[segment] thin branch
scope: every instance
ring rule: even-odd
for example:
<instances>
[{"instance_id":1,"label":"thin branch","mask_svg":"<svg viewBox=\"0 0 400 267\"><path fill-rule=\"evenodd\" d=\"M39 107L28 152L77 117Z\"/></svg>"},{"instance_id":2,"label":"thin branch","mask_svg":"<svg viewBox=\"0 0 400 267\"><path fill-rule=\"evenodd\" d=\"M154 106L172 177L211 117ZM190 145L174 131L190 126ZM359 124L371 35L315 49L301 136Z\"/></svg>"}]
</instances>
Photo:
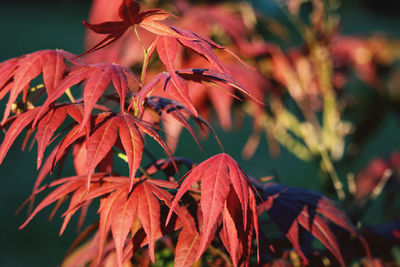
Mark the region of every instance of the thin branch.
<instances>
[{"instance_id":1,"label":"thin branch","mask_svg":"<svg viewBox=\"0 0 400 267\"><path fill-rule=\"evenodd\" d=\"M343 201L345 198L345 193L343 189L343 185L338 176L335 170L332 162L330 158L326 149L322 148L323 149L319 149L322 161L331 179L332 184L336 192L338 199Z\"/></svg>"}]
</instances>

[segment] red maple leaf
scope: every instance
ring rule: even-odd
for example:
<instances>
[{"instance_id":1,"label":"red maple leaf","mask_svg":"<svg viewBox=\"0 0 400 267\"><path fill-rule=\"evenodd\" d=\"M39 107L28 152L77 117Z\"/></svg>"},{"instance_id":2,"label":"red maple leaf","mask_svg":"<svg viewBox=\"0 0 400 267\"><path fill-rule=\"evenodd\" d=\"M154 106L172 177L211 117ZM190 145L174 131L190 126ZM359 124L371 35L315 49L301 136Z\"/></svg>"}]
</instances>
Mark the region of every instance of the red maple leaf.
<instances>
[{"instance_id":1,"label":"red maple leaf","mask_svg":"<svg viewBox=\"0 0 400 267\"><path fill-rule=\"evenodd\" d=\"M166 205L171 207L172 203L172 195L161 187L170 188L176 188L175 183L160 180L143 178L134 180L134 185L131 191L129 188L132 183L128 177L108 176L103 173L95 173L91 182L90 192L86 192L86 176L84 175L59 179L38 189L32 194L31 198L39 193L49 187L58 187L46 197L43 200L30 215L20 228L25 227L36 215L39 212L51 204L59 201L64 202L67 197L71 196L69 207L63 214L64 221L59 234L62 234L73 215L80 209L84 209L86 205L96 198L101 197L99 210L100 216L100 221L98 227L98 237L96 249L91 252L91 257L97 255L97 262L100 263L108 234L111 231L115 246L118 266L121 266L125 259L123 255L127 237L134 242L139 242L139 247L149 243L149 252L151 260L154 262L154 256L155 242L160 236L164 235L163 231L170 231L161 224L165 220L160 220L160 205L159 200L163 201ZM190 218L183 208L177 207L176 211L179 217L180 222L172 226L171 230L192 224L187 218ZM135 234L142 231L147 237L147 241ZM56 205L57 210L60 205ZM130 250L132 253L132 246Z\"/></svg>"},{"instance_id":2,"label":"red maple leaf","mask_svg":"<svg viewBox=\"0 0 400 267\"><path fill-rule=\"evenodd\" d=\"M125 99L128 89L128 82L132 80L138 82L139 82L135 75L130 70L123 66L115 64L102 63L104 64L81 65L77 66L64 77L53 91L49 95L45 102L41 107L41 109L35 121L34 125L39 118L48 111L50 105L52 104L64 94L67 89L83 81L86 81L83 94L84 108L84 114L83 121L81 122L81 129L83 129L90 118L91 112L97 102L102 96L109 84L112 83L119 96L120 102L120 108L121 112L124 112Z\"/></svg>"},{"instance_id":3,"label":"red maple leaf","mask_svg":"<svg viewBox=\"0 0 400 267\"><path fill-rule=\"evenodd\" d=\"M175 36L180 35L168 26L158 21L164 20L170 16L169 13L161 9L151 9L140 12L140 7L138 3L133 0L123 0L119 8L118 13L119 17L123 20L119 21L110 21L97 24L91 24L83 21L84 26L99 34L108 34L104 39L81 55L81 56L95 51L107 46L114 42L123 36L124 34L131 26L138 25L151 32L157 34Z\"/></svg>"},{"instance_id":4,"label":"red maple leaf","mask_svg":"<svg viewBox=\"0 0 400 267\"><path fill-rule=\"evenodd\" d=\"M214 227L219 224L218 222L221 215L225 223L235 222L229 228L235 227L240 232L244 232L247 234L241 235L235 234L234 230L227 233L229 241L226 239L227 248L233 259L237 260L243 256L246 262L249 256L249 235L251 237L254 229L258 238L258 218L255 199L249 179L240 167L229 155L223 153L214 156L201 163L187 173L185 179L182 183L174 199L169 213L167 219L167 224L180 198L188 191L195 182L201 179L201 198L200 203L202 214L202 228L200 234L198 247L195 258L198 259L203 253L208 245L208 241L214 234ZM241 249L241 254L246 254L248 255L237 255L235 250L239 245Z\"/></svg>"},{"instance_id":5,"label":"red maple leaf","mask_svg":"<svg viewBox=\"0 0 400 267\"><path fill-rule=\"evenodd\" d=\"M332 223L344 229L353 235L358 237L362 243L367 254L369 255L369 249L367 244L361 235L359 235L356 229L350 222L346 215L338 209L335 202L320 194L303 189L297 188L292 188L278 184L268 183L262 186L264 202L259 206L261 211L265 208L271 218L286 236L292 244L297 253L299 254L305 264L308 264L308 260L303 251L300 242L299 234L301 229L304 229L312 234L316 238L334 255L341 266L345 266L345 262L341 250L331 227Z\"/></svg>"},{"instance_id":6,"label":"red maple leaf","mask_svg":"<svg viewBox=\"0 0 400 267\"><path fill-rule=\"evenodd\" d=\"M9 116L13 105L16 101L21 92L23 96L23 102L25 103L28 93L29 85L35 78L41 74L43 75L43 81L47 94L50 94L59 84L67 70L65 59L79 63L77 60L72 60L75 56L72 54L63 50L43 50L12 59L6 61L0 64L0 100L9 92L9 97L2 121L2 125Z\"/></svg>"},{"instance_id":7,"label":"red maple leaf","mask_svg":"<svg viewBox=\"0 0 400 267\"><path fill-rule=\"evenodd\" d=\"M135 101L138 107L139 114L142 114L144 100L159 86L168 93L169 97L180 102L188 108L192 112L194 116L198 116L197 112L188 94L188 86L187 81L192 81L200 83L203 82L207 82L214 85L218 88L219 87L218 83L225 84L235 88L240 92L259 103L263 102L252 95L248 89L238 82L233 79L230 75L223 73L207 70L209 69L184 69L173 72L180 81L179 86L175 86L171 80L172 75L168 72L164 72L157 75L142 88L135 98Z\"/></svg>"}]
</instances>

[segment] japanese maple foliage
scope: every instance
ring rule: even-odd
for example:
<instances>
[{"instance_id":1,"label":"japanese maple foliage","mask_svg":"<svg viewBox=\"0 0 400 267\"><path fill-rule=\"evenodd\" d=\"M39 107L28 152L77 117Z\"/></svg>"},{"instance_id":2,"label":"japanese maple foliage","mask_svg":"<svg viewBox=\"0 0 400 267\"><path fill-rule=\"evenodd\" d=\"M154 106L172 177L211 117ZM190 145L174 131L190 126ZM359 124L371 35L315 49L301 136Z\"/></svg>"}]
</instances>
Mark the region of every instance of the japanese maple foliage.
<instances>
[{"instance_id":1,"label":"japanese maple foliage","mask_svg":"<svg viewBox=\"0 0 400 267\"><path fill-rule=\"evenodd\" d=\"M75 214L80 212L79 225L83 225L87 213L94 203L99 203L98 218L81 232L65 258L61 266L132 266L157 261L159 246L169 247L175 266L201 265L203 261L214 266L281 266L329 263L344 266L355 260L370 263L379 262L371 252L368 238L381 235L374 228L360 229L359 214L350 212L348 218L339 203L319 193L264 181L252 177L226 152L208 120L213 118L213 107L222 129L228 130L232 125L231 110L239 106L240 114L248 113L253 119L253 132L244 150L245 156L250 157L257 147L262 132L266 133L272 155L278 153L277 142L302 160L319 162L323 173L330 177L331 185L338 199L360 209L379 194L387 181L397 181L387 169L398 169L398 154L393 154L390 160L375 162L359 174L354 185L359 189L349 197L334 168L333 160L344 155L344 137L349 133L336 102L336 92L347 82L346 77L332 66L354 67L358 76L373 87L378 83L373 65L361 64L348 46L353 43L378 55L376 47L360 40L337 37L337 33L324 25L318 0L313 2L312 38L305 34L307 49L292 49L288 54L276 45L262 41L256 33L255 12L246 4L235 10L222 5L204 5L196 8L186 1L177 1L177 10L183 14L181 19L162 9L150 8L133 0L96 0L88 22L82 21L88 31L86 52L78 56L62 50L38 51L0 63L0 100L8 96L0 128L6 133L0 147L0 164L17 138L25 132L25 144L32 136L37 145L37 168L39 172L31 194L23 206L29 203L29 216L19 228L24 228L40 211L55 203L52 217L63 203L70 201L63 214L62 234ZM202 151L198 130L212 132L222 151L200 162L174 155L182 127L188 131ZM74 175L65 178L52 175L53 180L43 184L57 165L60 169L68 155L72 155ZM167 158L159 158L148 147L145 139L151 137L165 152ZM384 232L394 244L398 240L398 221ZM292 1L286 7L289 15L295 16L301 1ZM114 165L116 159L127 163L127 173L119 174ZM288 96L302 116L286 107ZM35 207L35 198L47 190L52 190ZM352 255L345 246L346 241L357 248ZM277 227L272 235L267 229L271 222Z\"/></svg>"}]
</instances>

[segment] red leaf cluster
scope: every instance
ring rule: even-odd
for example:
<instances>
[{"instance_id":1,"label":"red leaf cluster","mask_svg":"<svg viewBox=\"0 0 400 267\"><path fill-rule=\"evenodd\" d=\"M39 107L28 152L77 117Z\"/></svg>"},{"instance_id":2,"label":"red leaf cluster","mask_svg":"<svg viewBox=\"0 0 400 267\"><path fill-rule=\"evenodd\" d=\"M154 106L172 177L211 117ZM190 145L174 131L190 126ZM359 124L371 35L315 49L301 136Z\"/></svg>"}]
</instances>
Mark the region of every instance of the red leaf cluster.
<instances>
[{"instance_id":1,"label":"red leaf cluster","mask_svg":"<svg viewBox=\"0 0 400 267\"><path fill-rule=\"evenodd\" d=\"M345 266L345 262L331 223L344 229L354 236L358 237L362 243L368 256L370 256L368 246L362 236L358 234L357 230L350 222L343 212L338 209L336 203L324 196L304 189L294 188L290 188L286 186L270 183L262 186L263 194L263 202L259 207L261 212L264 208L270 217L289 240L292 243L293 247L300 256L305 264L309 264L307 257L304 253L304 249L301 244L301 231L305 230L310 233L322 243L335 257L341 266Z\"/></svg>"},{"instance_id":2,"label":"red leaf cluster","mask_svg":"<svg viewBox=\"0 0 400 267\"><path fill-rule=\"evenodd\" d=\"M236 265L241 257L244 257L245 262L248 262L250 254L252 235L254 227L258 240L258 221L255 198L248 177L231 157L224 153L212 157L198 165L187 174L176 195L167 218L167 222L169 221L176 205L181 198L191 187L195 183L201 179L201 197L200 202L202 214L202 228L199 236L195 235L189 243L198 242L196 252L190 251L185 253L195 253L190 257L196 261L204 251L215 233L215 229L217 222L222 214L222 223L223 227L220 234L224 244L232 258L234 265ZM182 233L186 236L188 232L184 231Z\"/></svg>"},{"instance_id":3,"label":"red leaf cluster","mask_svg":"<svg viewBox=\"0 0 400 267\"><path fill-rule=\"evenodd\" d=\"M140 12L140 7L138 3L133 0L123 0L119 7L118 14L122 21L110 21L97 24L91 24L83 21L84 25L96 33L101 34L107 34L107 37L84 53L85 54L93 52L109 45L122 37L128 28L137 24L147 30L156 34L165 34L173 36L177 36L177 34L173 29L158 21L164 20L170 16L170 14L160 9L152 9Z\"/></svg>"}]
</instances>

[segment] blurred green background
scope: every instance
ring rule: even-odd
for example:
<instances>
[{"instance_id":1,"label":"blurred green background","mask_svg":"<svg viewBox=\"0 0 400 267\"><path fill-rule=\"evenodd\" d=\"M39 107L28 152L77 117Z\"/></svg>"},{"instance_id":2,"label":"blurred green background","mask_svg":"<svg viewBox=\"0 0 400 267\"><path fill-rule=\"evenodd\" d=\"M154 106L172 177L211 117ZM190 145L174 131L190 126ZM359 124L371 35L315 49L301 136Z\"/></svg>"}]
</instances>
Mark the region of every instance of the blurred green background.
<instances>
[{"instance_id":1,"label":"blurred green background","mask_svg":"<svg viewBox=\"0 0 400 267\"><path fill-rule=\"evenodd\" d=\"M37 174L35 164L36 144L30 152L20 152L21 137L8 154L0 168L0 176L2 183L0 190L0 266L58 266L76 235L76 228L71 224L61 238L57 236L62 222L58 212L52 222L48 223L49 208L42 212L23 230L17 230L25 218L25 210L16 216L13 214L30 193ZM81 19L86 19L90 4L90 0L65 0L63 1L0 1L0 61L38 50L61 48L76 54L83 52L84 28L81 23ZM216 129L228 153L238 160L246 172L257 177L272 175L279 177L280 182L294 186L305 187L318 190L318 167L301 162L283 149L280 158L269 158L267 143L263 140L255 155L250 160L242 160L240 154L251 130L250 121L246 120L245 126L228 134ZM363 36L378 32L382 32L394 37L400 37L400 1L343 1L340 11L342 28L344 33ZM350 171L358 172L371 158L388 155L392 151L400 148L400 140L397 136L400 132L399 117L393 113L389 114L381 123L380 130L370 138L358 157L350 164L340 162L339 177ZM220 152L214 140L210 138L204 142L205 155L198 149L187 133L185 133L176 153L177 156L189 156L196 160L204 160L206 157ZM282 15L277 6L268 0L249 1L268 15L278 17ZM379 222L379 218L371 217L371 222ZM66 164L67 174L70 167Z\"/></svg>"}]
</instances>

